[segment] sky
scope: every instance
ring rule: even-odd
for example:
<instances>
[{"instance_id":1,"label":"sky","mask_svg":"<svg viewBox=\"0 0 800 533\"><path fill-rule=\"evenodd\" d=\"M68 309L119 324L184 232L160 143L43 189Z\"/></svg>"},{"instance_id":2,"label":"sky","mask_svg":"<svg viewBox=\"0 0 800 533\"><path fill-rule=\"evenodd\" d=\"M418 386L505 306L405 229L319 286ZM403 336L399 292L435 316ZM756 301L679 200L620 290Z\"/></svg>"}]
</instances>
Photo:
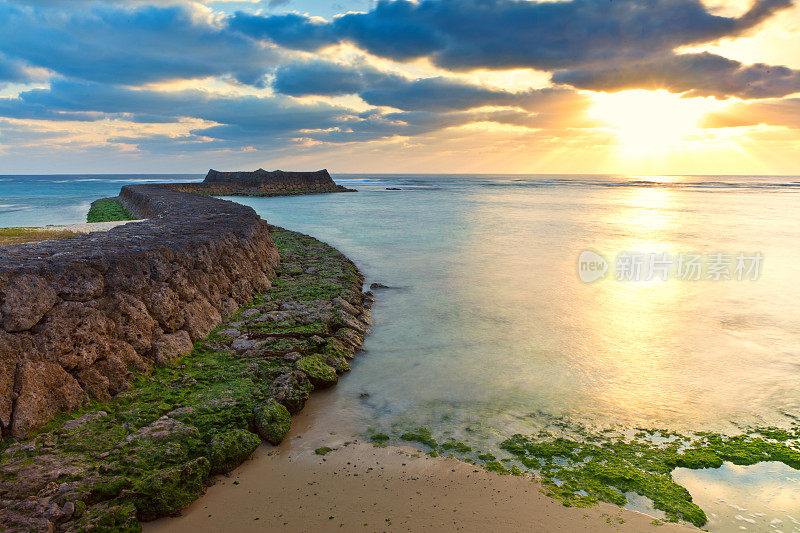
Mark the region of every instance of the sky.
<instances>
[{"instance_id":1,"label":"sky","mask_svg":"<svg viewBox=\"0 0 800 533\"><path fill-rule=\"evenodd\" d=\"M289 0L217 1L161 0L0 0L0 174L205 172L208 168L310 170L326 168L335 173L616 173L643 175L690 174L800 174L800 8L794 0L387 0Z\"/></svg>"}]
</instances>

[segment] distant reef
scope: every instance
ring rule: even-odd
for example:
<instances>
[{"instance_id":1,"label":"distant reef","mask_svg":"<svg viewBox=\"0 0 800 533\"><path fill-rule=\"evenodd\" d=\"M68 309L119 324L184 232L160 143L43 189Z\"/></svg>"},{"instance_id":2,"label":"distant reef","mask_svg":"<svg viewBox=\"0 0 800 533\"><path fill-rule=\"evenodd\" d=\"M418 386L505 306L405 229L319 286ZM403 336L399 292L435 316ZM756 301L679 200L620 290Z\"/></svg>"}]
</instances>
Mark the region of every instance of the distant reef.
<instances>
[{"instance_id":1,"label":"distant reef","mask_svg":"<svg viewBox=\"0 0 800 533\"><path fill-rule=\"evenodd\" d=\"M178 184L181 191L212 195L275 196L316 193L345 192L354 192L354 190L336 184L326 169L310 172L282 171L283 170L268 171L261 169L254 171L239 171L223 172L211 169L202 183Z\"/></svg>"}]
</instances>

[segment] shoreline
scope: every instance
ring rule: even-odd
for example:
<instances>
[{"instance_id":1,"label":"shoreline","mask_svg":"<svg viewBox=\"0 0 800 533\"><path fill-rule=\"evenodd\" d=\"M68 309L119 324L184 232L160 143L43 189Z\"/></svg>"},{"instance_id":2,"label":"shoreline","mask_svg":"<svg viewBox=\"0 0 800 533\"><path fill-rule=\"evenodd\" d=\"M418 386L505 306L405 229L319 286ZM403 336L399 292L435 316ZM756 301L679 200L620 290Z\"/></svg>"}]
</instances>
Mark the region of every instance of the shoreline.
<instances>
[{"instance_id":1,"label":"shoreline","mask_svg":"<svg viewBox=\"0 0 800 533\"><path fill-rule=\"evenodd\" d=\"M144 533L190 533L195 531L231 529L238 531L288 530L344 531L436 530L551 531L562 529L569 531L698 531L691 526L656 520L651 516L604 503L585 508L568 507L544 494L545 488L537 481L526 476L500 475L454 458L430 457L410 446L380 446L350 437L358 430L328 407L328 391L313 395L306 408L293 419L293 426L285 441L276 447L261 445L249 460L228 475L216 477L204 495L184 510L179 517L167 517L143 525ZM325 446L334 448L323 456L314 451Z\"/></svg>"},{"instance_id":2,"label":"shoreline","mask_svg":"<svg viewBox=\"0 0 800 533\"><path fill-rule=\"evenodd\" d=\"M142 522L178 512L204 492L208 476L231 471L248 458L263 440L278 444L292 425L290 415L302 410L312 390L333 386L347 369L367 330L369 295L362 294L363 278L355 265L334 248L305 235L269 225L269 231L283 257L270 286L213 330L209 337L196 342L190 354L137 377L133 387L108 400L62 414L28 438L16 441L4 440L0 449L0 526L13 530L81 531L89 529L138 531Z\"/></svg>"},{"instance_id":3,"label":"shoreline","mask_svg":"<svg viewBox=\"0 0 800 533\"><path fill-rule=\"evenodd\" d=\"M270 473L280 473L282 477L290 478L291 482L290 486L301 490L310 483L328 483L326 491L339 496L321 503L314 498L309 498L310 504L304 503L304 511L294 515L295 525L306 519L310 507L317 510L315 516L322 521L316 527L324 530L330 527L344 527L337 514L325 516L325 504L328 509L337 507L337 502L347 498L366 484L352 484L353 479L346 479L345 488L339 488L345 464L374 460L385 472L377 473L359 472L358 481L371 482L370 490L375 494L385 491L385 496L380 497L376 505L383 505L384 501L393 502L391 494L400 493L407 495L410 502L421 491L436 498L440 502L446 498L446 488L458 487L459 492L458 497L468 494L470 500L467 506L471 510L482 509L472 513L480 516L460 516L456 526L470 528L498 527L497 524L505 524L505 516L498 516L491 514L498 511L492 506L497 503L492 497L496 486L507 486L510 493L524 493L532 484L537 486L537 494L549 489L541 483L524 476L500 476L482 469L478 472L475 465L463 460L427 457L425 453L411 448L398 446L377 446L362 441L344 446L344 440L329 433L339 427L336 433L341 433L340 420L332 416L332 411L317 407L326 396L327 392L318 392L310 401L313 408L306 409L292 419L292 425L315 416L319 418L317 424L309 422L313 431L305 430L299 426L289 432L290 437L301 435L302 439L288 441L273 449L264 445L256 446L252 461L245 461L242 467L231 474L239 484L234 484L230 477L218 479L217 485L225 486L227 492L234 491L230 495L220 493L213 485L209 490L209 495L189 507L186 511L186 523L192 523L197 513L196 508L210 505L200 503L210 498L209 502L229 502L221 504L220 511L212 513L213 517L228 516L220 525L241 517L247 508L242 508L237 500L227 501L242 483L243 477L252 469L259 472L256 483L251 483L253 497L244 497L243 502L253 508L264 502L264 495L276 501L284 501L279 505L288 509L297 501L291 500L280 500L283 491L270 495L269 491L277 488L269 485ZM763 454L768 453L776 457L787 449L777 445L783 440L800 437L796 427L794 433L781 436L772 428L766 428L767 431L753 431L761 434L760 440L750 439L739 442L721 442L730 449L721 453L720 446L713 443L692 449L702 455L692 456L690 468L712 467L720 460L733 458L735 464L750 464L759 460L764 461ZM510 529L517 529L535 522L539 528L554 529L568 523L571 529L579 529L580 526L572 522L574 508L567 513L555 512L555 509L566 509L558 499L544 496L541 501L536 498L515 503L526 509L534 509L535 513L523 513L527 522L513 522L517 525L506 525ZM655 526L653 517L630 511L626 511L618 507L601 503L587 509L611 509L615 512L634 513L634 517L617 515L622 522L615 523L609 512L603 511L598 516L592 512L583 512L580 517L592 526L592 530L608 525L625 528L624 524L636 524L639 531L647 524L637 517L646 516L650 524ZM559 437L551 443L512 438L508 439L513 446L515 459L525 466L548 457L547 453L540 448L538 444L572 444ZM245 321L244 328L237 326L235 334L228 334L217 331L208 339L217 345L212 348L217 349L223 345L232 348L235 341L245 333L245 341L259 341L267 338L278 339L288 333L282 330L275 334L269 334L259 337L263 332L249 329L255 324ZM315 367L308 367L303 370L313 382L315 386L324 387L332 385L336 379L329 371ZM557 454L559 462L566 460L581 464L587 457L578 447L563 448L562 453L549 455L550 460ZM424 509L424 516L429 517L437 516L436 520L445 519L440 508L425 506L430 502L417 500L414 507ZM406 513L402 518L390 520L392 525L419 528L425 527L424 523L410 521L412 513ZM239 355L250 357L257 356L257 352L265 346L256 344L241 344L235 351L242 351ZM381 514L391 514L395 512L393 507L383 507L371 514L368 522L370 529L375 524L382 525L378 520ZM352 527L361 525L358 521L357 509L347 508L339 514L348 517L346 525ZM270 226L270 230L286 231L308 241L312 248L317 247L317 251L326 245L308 236ZM347 329L355 331L357 339L365 333L367 323L350 322ZM340 359L336 361L325 361L337 374L344 372L347 362ZM290 264L286 270L290 278L310 274L303 269ZM309 338L318 331L298 330L298 335L289 335L289 338L302 339ZM409 439L393 437L392 442L415 440L423 444L431 437L429 434ZM789 465L798 463L797 455L784 455L783 462ZM569 484L569 490L578 493L582 492L580 485L581 479L575 478L575 484ZM331 451L322 458L313 451L323 447L333 447ZM236 452L237 456L230 464L245 460L249 453ZM261 529L268 522L263 516L253 520ZM0 485L11 480L0 467ZM476 485L475 479L481 476L482 487L469 487L465 479ZM427 478L420 474L431 471L437 471L436 479ZM42 444L44 449L49 452L53 445L45 439ZM511 506L503 514L518 514L518 510ZM637 454L641 452L649 454L657 450L638 449L633 451ZM3 502L5 494L0 486L0 503L6 504L7 500ZM674 467L674 457L663 463L670 467ZM451 521L437 522L440 527L450 526ZM166 518L165 522L176 524L185 519L171 520ZM650 436L659 437L658 430L648 431ZM302 289L316 290L313 282ZM239 312L255 305L255 301L244 306ZM450 502L456 510L463 502ZM336 327L348 326L346 322L336 322ZM170 509L179 511L181 506L172 505ZM554 476L563 482L563 477L556 472ZM308 348L301 348L300 356L309 355L303 351ZM630 472L620 470L618 474L625 476ZM315 435L315 431L326 431L327 434ZM247 523L243 521L239 526L246 530ZM252 425L246 429L252 434L254 431ZM280 312L285 310L281 307L271 310ZM681 437L675 433L665 438ZM293 324L293 327L304 326L309 324ZM256 462L263 466L256 467L250 464ZM612 482L607 484L613 487L620 487ZM323 481L318 481L313 478L318 475ZM330 516L334 516L333 522L327 522ZM151 527L161 527L159 521ZM168 417L173 412L181 408L165 413ZM37 438L33 447L40 446ZM318 370L323 370L318 375L313 374ZM547 517L547 521L542 521L541 516ZM602 454L590 454L601 458ZM435 440L432 451L436 452ZM556 489L551 483L549 490ZM200 518L205 517L202 513L196 516ZM356 348L360 341L350 347ZM440 442L444 447L450 443ZM57 439L55 447L61 444ZM556 465L547 466L552 470ZM283 525L276 522L275 527ZM244 318L256 317L255 314ZM290 354L282 350L285 356ZM58 510L62 513L67 513L62 509ZM350 433L356 432L352 427ZM629 451L625 448L619 449L623 451ZM196 490L192 498L198 494ZM52 510L53 515L59 514ZM282 270L283 265L276 270ZM253 337L250 333L258 334ZM272 352L269 356L277 355ZM276 453L269 452L276 449ZM488 518L488 522L482 522Z\"/></svg>"}]
</instances>

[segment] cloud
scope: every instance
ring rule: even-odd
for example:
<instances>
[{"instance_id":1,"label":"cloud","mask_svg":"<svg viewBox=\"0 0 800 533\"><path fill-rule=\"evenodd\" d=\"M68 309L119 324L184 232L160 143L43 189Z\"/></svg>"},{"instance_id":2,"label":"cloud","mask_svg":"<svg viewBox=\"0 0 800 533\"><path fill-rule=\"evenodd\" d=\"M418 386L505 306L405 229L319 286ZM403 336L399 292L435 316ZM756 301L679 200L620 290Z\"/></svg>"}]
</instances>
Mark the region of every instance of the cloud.
<instances>
[{"instance_id":1,"label":"cloud","mask_svg":"<svg viewBox=\"0 0 800 533\"><path fill-rule=\"evenodd\" d=\"M792 129L800 129L800 98L788 98L777 100L771 100L756 102L743 102L734 104L722 111L710 113L704 117L700 127L709 128L720 128L754 126L760 125L786 127Z\"/></svg>"},{"instance_id":2,"label":"cloud","mask_svg":"<svg viewBox=\"0 0 800 533\"><path fill-rule=\"evenodd\" d=\"M25 82L31 79L29 72L25 65L20 61L10 59L0 52L0 83L9 82Z\"/></svg>"},{"instance_id":3,"label":"cloud","mask_svg":"<svg viewBox=\"0 0 800 533\"><path fill-rule=\"evenodd\" d=\"M568 102L578 104L584 101L584 97L571 90L549 88L545 89L511 92L483 87L479 85L441 77L435 77L397 83L393 86L367 89L359 93L362 99L371 105L392 107L405 110L418 111L441 112L470 109L487 106L503 106L520 107L530 111L539 109L549 104L558 105Z\"/></svg>"},{"instance_id":4,"label":"cloud","mask_svg":"<svg viewBox=\"0 0 800 533\"><path fill-rule=\"evenodd\" d=\"M348 41L372 54L400 61L429 56L436 65L452 70L530 68L549 70L605 65L662 54L679 47L737 35L755 26L779 10L792 5L792 0L756 0L750 10L739 18L715 16L698 0L572 0L557 2L535 2L523 0L425 0L418 2L407 0L380 0L370 12L350 13L326 22L296 14L269 16L237 13L229 22L230 28L258 39L266 39L285 47L306 50L317 50L325 46Z\"/></svg>"},{"instance_id":5,"label":"cloud","mask_svg":"<svg viewBox=\"0 0 800 533\"><path fill-rule=\"evenodd\" d=\"M282 95L263 97L244 95L221 95L198 90L163 92L68 80L54 80L49 89L36 89L23 92L17 97L0 99L0 117L57 120L97 120L103 118L115 118L135 122L175 122L188 117L213 124L192 130L193 138L182 139L183 144L196 149L211 140L222 141L228 149L249 145L264 147L289 143L301 138L332 142L350 142L372 140L396 136L414 136L440 129L482 121L521 125L531 123L532 116L527 110L434 112L418 111L383 113L376 109L360 113L344 107L322 102L306 102ZM220 144L205 144L208 148Z\"/></svg>"},{"instance_id":6,"label":"cloud","mask_svg":"<svg viewBox=\"0 0 800 533\"><path fill-rule=\"evenodd\" d=\"M170 92L133 89L96 83L65 80L55 80L49 89L36 89L23 92L14 101L19 109L33 108L46 109L52 112L88 112L114 115L129 114L143 121L146 116L161 122L187 117L247 128L258 128L271 131L278 135L298 129L326 127L340 115L350 113L346 109L321 102L303 103L284 96L262 97L247 95L221 95L195 89Z\"/></svg>"},{"instance_id":7,"label":"cloud","mask_svg":"<svg viewBox=\"0 0 800 533\"><path fill-rule=\"evenodd\" d=\"M321 60L315 60L301 63L294 63L281 67L276 70L272 86L277 91L284 94L294 96L322 95L330 96L359 93L369 87L377 87L400 84L406 79L401 76L381 71L371 66L360 64L348 65Z\"/></svg>"},{"instance_id":8,"label":"cloud","mask_svg":"<svg viewBox=\"0 0 800 533\"><path fill-rule=\"evenodd\" d=\"M348 65L320 60L290 64L276 70L272 87L277 92L293 96L358 94L369 105L413 111L446 112L470 109L487 106L504 106L521 107L528 110L540 109L545 106L562 106L566 104L580 105L586 102L585 97L570 89L556 88L512 92L486 87L454 78L434 77L413 80L363 64Z\"/></svg>"},{"instance_id":9,"label":"cloud","mask_svg":"<svg viewBox=\"0 0 800 533\"><path fill-rule=\"evenodd\" d=\"M553 74L552 82L566 84L582 89L610 92L636 88L647 89L665 89L675 93L685 93L686 97L701 96L713 96L719 98L737 97L744 99L772 98L800 92L800 71L781 66L773 66L762 64L745 65L739 62L709 53L697 53L665 57L647 61L597 69L582 69L558 71Z\"/></svg>"},{"instance_id":10,"label":"cloud","mask_svg":"<svg viewBox=\"0 0 800 533\"><path fill-rule=\"evenodd\" d=\"M320 20L314 19L308 16L294 13L267 16L238 12L228 22L229 29L247 36L258 39L269 40L279 45L302 50L316 50L337 43L338 38L332 25Z\"/></svg>"},{"instance_id":11,"label":"cloud","mask_svg":"<svg viewBox=\"0 0 800 533\"><path fill-rule=\"evenodd\" d=\"M62 75L87 80L121 84L137 85L164 80L230 75L247 83L254 83L278 63L281 53L273 47L267 47L243 35L230 31L206 9L189 4L156 6L92 5L78 9L63 9L63 2L60 7L23 6L0 1L0 51L6 56L48 69Z\"/></svg>"}]
</instances>

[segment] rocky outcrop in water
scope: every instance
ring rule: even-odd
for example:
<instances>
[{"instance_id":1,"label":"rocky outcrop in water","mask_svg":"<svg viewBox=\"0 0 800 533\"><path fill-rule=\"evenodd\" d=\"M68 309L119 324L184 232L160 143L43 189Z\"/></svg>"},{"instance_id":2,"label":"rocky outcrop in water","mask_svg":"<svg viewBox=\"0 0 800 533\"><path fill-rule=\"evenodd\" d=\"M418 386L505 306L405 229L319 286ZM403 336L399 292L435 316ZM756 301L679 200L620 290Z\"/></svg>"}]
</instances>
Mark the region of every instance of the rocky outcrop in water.
<instances>
[{"instance_id":1,"label":"rocky outcrop in water","mask_svg":"<svg viewBox=\"0 0 800 533\"><path fill-rule=\"evenodd\" d=\"M28 245L3 246L0 258L0 427L3 436L22 437L57 414L85 405L89 398L106 399L128 388L134 372L169 363L192 348L192 342L203 338L224 318L270 286L279 257L265 222L249 207L204 196L185 194L167 185L123 186L119 200L134 215L148 220L68 239Z\"/></svg>"},{"instance_id":2,"label":"rocky outcrop in water","mask_svg":"<svg viewBox=\"0 0 800 533\"><path fill-rule=\"evenodd\" d=\"M322 170L311 172L268 171L261 169L251 172L242 171L222 172L211 169L202 183L195 183L181 184L177 186L184 191L221 196L232 195L270 196L317 193L342 192L352 192L352 190L336 184L330 176L327 170Z\"/></svg>"}]
</instances>

